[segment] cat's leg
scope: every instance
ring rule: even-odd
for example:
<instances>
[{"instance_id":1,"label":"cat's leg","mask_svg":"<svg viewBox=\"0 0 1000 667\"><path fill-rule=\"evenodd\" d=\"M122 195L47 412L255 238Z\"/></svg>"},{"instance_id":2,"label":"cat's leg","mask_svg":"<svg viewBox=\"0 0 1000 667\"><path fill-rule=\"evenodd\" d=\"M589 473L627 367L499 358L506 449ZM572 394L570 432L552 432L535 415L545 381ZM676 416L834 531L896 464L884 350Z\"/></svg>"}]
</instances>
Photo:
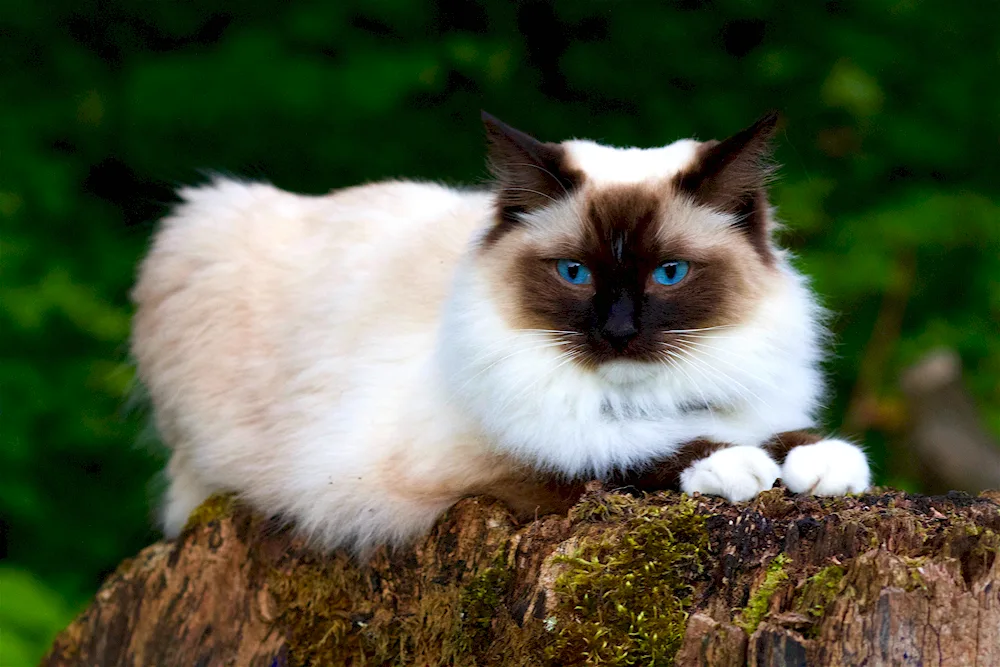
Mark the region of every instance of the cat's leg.
<instances>
[{"instance_id":1,"label":"cat's leg","mask_svg":"<svg viewBox=\"0 0 1000 667\"><path fill-rule=\"evenodd\" d=\"M472 491L472 495L486 495L504 502L519 521L528 521L547 514L564 514L576 503L585 490L585 483L578 481L565 481L549 475L524 471L514 471L509 475L505 476L482 488L478 488Z\"/></svg>"},{"instance_id":2,"label":"cat's leg","mask_svg":"<svg viewBox=\"0 0 1000 667\"><path fill-rule=\"evenodd\" d=\"M171 457L167 470L167 476L169 480L169 487L165 496L161 514L164 533L166 537L171 539L177 536L183 529L192 511L208 498L214 490L202 482L186 463L184 457L175 452Z\"/></svg>"},{"instance_id":3,"label":"cat's leg","mask_svg":"<svg viewBox=\"0 0 1000 667\"><path fill-rule=\"evenodd\" d=\"M612 481L621 486L631 487L641 491L653 491L667 489L679 489L687 493L698 493L722 496L733 502L747 500L772 487L781 472L779 466L764 449L752 446L737 446L705 439L699 439L684 444L676 453L635 474L621 476Z\"/></svg>"},{"instance_id":4,"label":"cat's leg","mask_svg":"<svg viewBox=\"0 0 1000 667\"><path fill-rule=\"evenodd\" d=\"M862 492L870 486L871 476L867 458L859 446L843 440L826 438L810 431L791 431L775 435L762 446L781 464L781 479L792 492L816 495L839 495Z\"/></svg>"}]
</instances>

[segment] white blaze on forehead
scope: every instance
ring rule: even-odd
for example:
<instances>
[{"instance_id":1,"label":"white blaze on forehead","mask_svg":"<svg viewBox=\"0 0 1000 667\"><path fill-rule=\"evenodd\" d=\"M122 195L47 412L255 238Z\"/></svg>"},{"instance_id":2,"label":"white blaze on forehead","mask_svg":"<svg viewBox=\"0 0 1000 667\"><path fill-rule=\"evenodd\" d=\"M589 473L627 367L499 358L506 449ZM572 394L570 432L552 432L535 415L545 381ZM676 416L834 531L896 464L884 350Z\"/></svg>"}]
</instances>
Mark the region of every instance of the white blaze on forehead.
<instances>
[{"instance_id":1,"label":"white blaze on forehead","mask_svg":"<svg viewBox=\"0 0 1000 667\"><path fill-rule=\"evenodd\" d=\"M562 146L566 149L570 165L581 170L588 180L603 183L634 183L671 177L692 163L700 142L686 138L660 148L617 148L598 144L590 141L576 140L564 142Z\"/></svg>"}]
</instances>

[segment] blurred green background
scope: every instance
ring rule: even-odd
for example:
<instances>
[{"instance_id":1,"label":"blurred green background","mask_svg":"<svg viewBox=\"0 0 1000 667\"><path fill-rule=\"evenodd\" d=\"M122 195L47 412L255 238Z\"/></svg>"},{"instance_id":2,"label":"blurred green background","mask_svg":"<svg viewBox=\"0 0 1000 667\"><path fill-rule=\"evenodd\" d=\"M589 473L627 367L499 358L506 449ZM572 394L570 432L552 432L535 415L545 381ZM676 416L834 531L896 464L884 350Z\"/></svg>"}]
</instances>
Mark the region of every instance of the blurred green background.
<instances>
[{"instance_id":1,"label":"blurred green background","mask_svg":"<svg viewBox=\"0 0 1000 667\"><path fill-rule=\"evenodd\" d=\"M0 567L0 665L31 664L119 561L157 538L149 520L163 454L145 444L143 414L128 410L128 289L156 219L169 207L175 186L204 181L204 169L270 180L283 188L316 193L365 180L402 176L460 182L484 180L481 107L546 140L580 136L617 144L659 145L687 135L704 139L732 134L772 107L785 112L778 157L785 164L773 198L789 227L784 237L837 317L830 425L865 435L882 482L919 490L904 455L888 456L907 419L895 384L900 370L930 348L945 344L961 354L970 388L992 432L1000 434L1000 206L1000 4L872 0L790 3L727 0L648 3L599 0L488 3L469 0L269 3L177 3L118 0L0 2L0 350L0 511L5 558Z\"/></svg>"}]
</instances>

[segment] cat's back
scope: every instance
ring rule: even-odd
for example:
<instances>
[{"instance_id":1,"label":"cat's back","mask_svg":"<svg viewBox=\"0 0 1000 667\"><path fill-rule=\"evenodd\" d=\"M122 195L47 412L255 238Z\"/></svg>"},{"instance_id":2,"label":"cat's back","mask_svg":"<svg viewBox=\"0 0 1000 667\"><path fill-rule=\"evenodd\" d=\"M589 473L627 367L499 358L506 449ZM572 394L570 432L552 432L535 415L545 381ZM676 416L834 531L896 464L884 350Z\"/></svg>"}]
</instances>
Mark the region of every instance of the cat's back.
<instances>
[{"instance_id":1,"label":"cat's back","mask_svg":"<svg viewBox=\"0 0 1000 667\"><path fill-rule=\"evenodd\" d=\"M214 262L232 263L259 258L279 259L282 253L316 249L338 252L362 251L366 246L391 244L395 239L405 238L432 224L443 233L449 230L465 234L481 223L489 205L489 195L486 191L460 190L433 183L406 181L387 181L348 188L317 196L291 193L265 183L216 178L207 185L180 189L181 203L162 222L155 236L149 258L172 254L182 257L192 266Z\"/></svg>"},{"instance_id":2,"label":"cat's back","mask_svg":"<svg viewBox=\"0 0 1000 667\"><path fill-rule=\"evenodd\" d=\"M218 297L255 300L261 307L269 295L287 300L293 295L282 290L297 290L309 298L307 286L328 279L322 289L327 296L341 289L354 292L359 284L376 274L404 270L390 263L408 256L405 272L417 280L423 266L457 260L477 226L484 221L489 205L488 192L458 190L431 183L391 181L348 188L319 196L299 195L265 184L218 178L205 186L181 189L181 203L162 221L140 270L133 297L140 309L151 309L180 291L197 289L202 299Z\"/></svg>"},{"instance_id":3,"label":"cat's back","mask_svg":"<svg viewBox=\"0 0 1000 667\"><path fill-rule=\"evenodd\" d=\"M304 382L301 370L316 367L329 373L323 384L331 390L349 390L351 372L367 356L363 348L401 349L432 338L455 268L472 235L489 215L489 193L458 190L435 184L402 181L370 184L318 196L295 195L267 184L218 179L205 186L181 190L182 202L163 220L142 263L132 296L137 308L133 323L132 348L141 378L150 390L162 428L188 430L179 422L196 414L211 415L217 424L247 423L255 415L265 414L277 395ZM192 434L163 434L168 441L191 440ZM199 419L199 430L210 422Z\"/></svg>"}]
</instances>

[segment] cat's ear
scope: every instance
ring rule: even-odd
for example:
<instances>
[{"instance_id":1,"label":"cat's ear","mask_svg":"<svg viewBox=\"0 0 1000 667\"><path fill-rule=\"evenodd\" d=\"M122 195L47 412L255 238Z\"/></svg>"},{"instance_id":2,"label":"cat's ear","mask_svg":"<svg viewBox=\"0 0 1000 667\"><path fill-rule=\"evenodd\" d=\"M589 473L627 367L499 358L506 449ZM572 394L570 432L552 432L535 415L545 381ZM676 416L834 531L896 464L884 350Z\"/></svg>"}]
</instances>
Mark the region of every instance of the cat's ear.
<instances>
[{"instance_id":1,"label":"cat's ear","mask_svg":"<svg viewBox=\"0 0 1000 667\"><path fill-rule=\"evenodd\" d=\"M488 140L488 164L496 184L500 221L515 222L518 214L533 211L568 195L578 185L579 175L565 168L566 157L564 148L558 144L541 142L527 134L507 125L484 111L482 117Z\"/></svg>"},{"instance_id":2,"label":"cat's ear","mask_svg":"<svg viewBox=\"0 0 1000 667\"><path fill-rule=\"evenodd\" d=\"M733 212L758 191L766 188L774 170L770 161L771 143L778 120L778 113L771 112L749 127L723 141L710 141L701 145L694 164L681 174L678 181L678 189L691 195L700 203L728 212Z\"/></svg>"},{"instance_id":3,"label":"cat's ear","mask_svg":"<svg viewBox=\"0 0 1000 667\"><path fill-rule=\"evenodd\" d=\"M696 202L714 209L737 215L734 224L747 232L755 247L766 255L769 251L769 237L767 187L774 174L775 166L771 161L772 143L779 117L778 112L771 112L749 127L723 141L710 141L701 145L694 163L678 176L676 181L678 190L691 196Z\"/></svg>"}]
</instances>

